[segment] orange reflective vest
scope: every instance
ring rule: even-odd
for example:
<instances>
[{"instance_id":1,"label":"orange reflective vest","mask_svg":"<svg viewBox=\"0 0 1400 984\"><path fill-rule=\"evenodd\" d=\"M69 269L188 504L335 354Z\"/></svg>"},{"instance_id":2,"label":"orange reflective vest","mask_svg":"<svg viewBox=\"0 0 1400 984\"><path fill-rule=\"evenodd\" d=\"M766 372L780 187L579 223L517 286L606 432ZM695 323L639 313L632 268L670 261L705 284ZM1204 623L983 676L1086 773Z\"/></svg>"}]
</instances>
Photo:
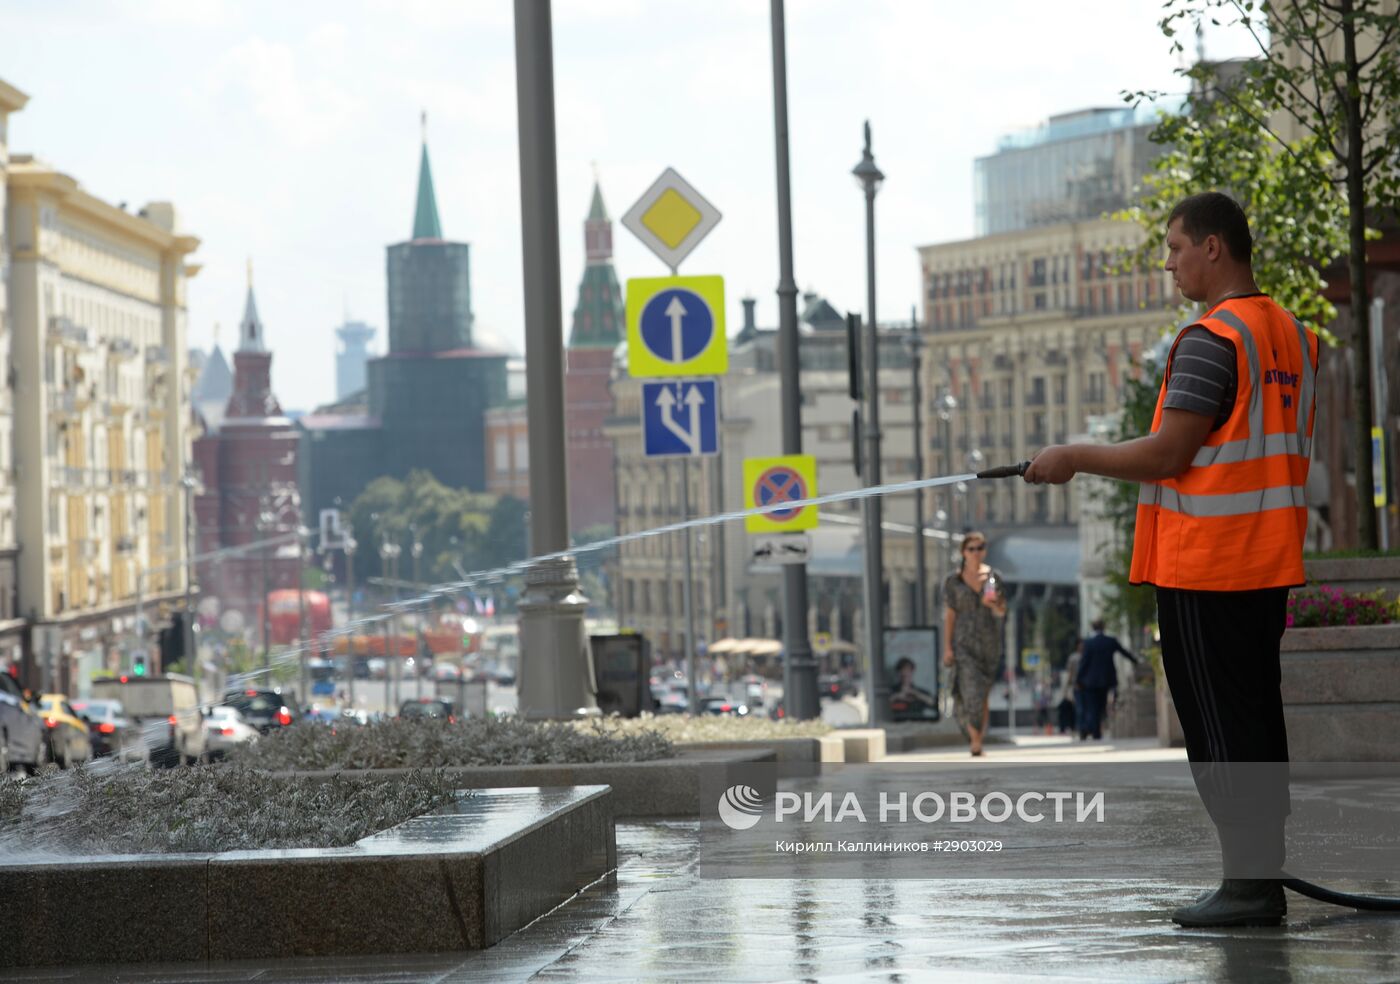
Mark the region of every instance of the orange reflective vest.
<instances>
[{"instance_id":1,"label":"orange reflective vest","mask_svg":"<svg viewBox=\"0 0 1400 984\"><path fill-rule=\"evenodd\" d=\"M1231 342L1236 351L1237 387L1233 410L1226 423L1210 434L1186 471L1172 479L1140 485L1135 538L1129 581L1169 588L1214 591L1240 591L1305 584L1302 554L1308 513L1303 499L1311 448L1319 338L1266 295L1227 299L1194 323ZM1164 378L1151 430L1159 431L1167 383Z\"/></svg>"}]
</instances>

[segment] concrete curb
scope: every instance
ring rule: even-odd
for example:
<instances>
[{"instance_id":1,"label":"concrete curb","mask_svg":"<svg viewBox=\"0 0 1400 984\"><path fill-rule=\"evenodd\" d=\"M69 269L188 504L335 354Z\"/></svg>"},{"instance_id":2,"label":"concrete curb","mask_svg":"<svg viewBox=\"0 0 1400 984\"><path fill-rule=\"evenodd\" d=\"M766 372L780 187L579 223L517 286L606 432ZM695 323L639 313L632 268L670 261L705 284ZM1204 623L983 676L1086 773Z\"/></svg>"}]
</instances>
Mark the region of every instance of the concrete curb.
<instances>
[{"instance_id":1,"label":"concrete curb","mask_svg":"<svg viewBox=\"0 0 1400 984\"><path fill-rule=\"evenodd\" d=\"M744 743L744 747L733 750L684 750L675 758L641 762L449 767L442 771L460 789L605 785L611 788L613 813L617 817L687 817L708 814L710 806L700 806L703 769L779 761L773 749L757 743ZM406 774L414 769L382 769L374 770L333 770L279 774L329 779L339 774L348 777L388 777Z\"/></svg>"},{"instance_id":2,"label":"concrete curb","mask_svg":"<svg viewBox=\"0 0 1400 984\"><path fill-rule=\"evenodd\" d=\"M677 744L677 748L686 752L709 753L751 750L757 748L765 748L773 750L776 762L780 765L799 763L806 765L817 763L825 764L845 762L845 742L838 731L822 736L773 739L757 739L746 741L722 741L700 742Z\"/></svg>"}]
</instances>

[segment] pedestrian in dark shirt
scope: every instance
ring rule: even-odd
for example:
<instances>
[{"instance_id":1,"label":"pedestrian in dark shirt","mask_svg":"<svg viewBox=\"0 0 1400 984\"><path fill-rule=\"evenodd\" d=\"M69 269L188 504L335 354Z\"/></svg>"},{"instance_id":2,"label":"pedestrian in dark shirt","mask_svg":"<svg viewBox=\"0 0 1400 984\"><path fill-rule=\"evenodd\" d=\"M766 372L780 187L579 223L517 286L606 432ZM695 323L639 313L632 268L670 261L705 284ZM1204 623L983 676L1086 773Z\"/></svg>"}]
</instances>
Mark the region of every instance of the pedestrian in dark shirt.
<instances>
[{"instance_id":1,"label":"pedestrian in dark shirt","mask_svg":"<svg viewBox=\"0 0 1400 984\"><path fill-rule=\"evenodd\" d=\"M1103 722L1109 693L1117 690L1117 676L1114 658L1119 652L1136 664L1137 660L1115 637L1105 634L1105 621L1098 617L1091 624L1093 632L1084 642L1076 679L1084 705L1080 726L1080 740L1101 739Z\"/></svg>"}]
</instances>

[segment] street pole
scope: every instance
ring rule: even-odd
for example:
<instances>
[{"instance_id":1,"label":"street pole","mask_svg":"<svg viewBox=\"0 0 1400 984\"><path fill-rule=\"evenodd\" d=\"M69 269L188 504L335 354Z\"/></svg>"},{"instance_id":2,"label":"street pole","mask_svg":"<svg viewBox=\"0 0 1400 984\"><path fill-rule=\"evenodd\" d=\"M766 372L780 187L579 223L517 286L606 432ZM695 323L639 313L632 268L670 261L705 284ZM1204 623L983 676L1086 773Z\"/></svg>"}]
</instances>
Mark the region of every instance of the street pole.
<instances>
[{"instance_id":1,"label":"street pole","mask_svg":"<svg viewBox=\"0 0 1400 984\"><path fill-rule=\"evenodd\" d=\"M697 680L693 592L693 578L692 531L688 528L683 531L684 539L684 560L685 568L684 609L686 660L689 694L687 705L688 713L693 716L697 711L699 700ZM690 519L689 473L690 463L688 458L681 458L681 509L683 522Z\"/></svg>"},{"instance_id":2,"label":"street pole","mask_svg":"<svg viewBox=\"0 0 1400 984\"><path fill-rule=\"evenodd\" d=\"M192 590L194 571L193 557L195 552L194 536L193 490L196 482L187 468L181 480L185 495L185 526L184 605L183 636L181 640L181 651L185 653L189 674L198 680L202 679L202 668L195 648L197 636L194 630L194 615L192 599Z\"/></svg>"},{"instance_id":3,"label":"street pole","mask_svg":"<svg viewBox=\"0 0 1400 984\"><path fill-rule=\"evenodd\" d=\"M521 219L529 439L529 466L532 488L543 491L531 498L531 549L537 556L569 549L561 284L560 273L551 9L550 0L515 0L514 12L521 202ZM526 574L525 591L519 603L520 617L519 715L528 719L557 719L597 710L590 673L591 658L584 617L588 602L580 592L576 564L571 555L535 564Z\"/></svg>"},{"instance_id":4,"label":"street pole","mask_svg":"<svg viewBox=\"0 0 1400 984\"><path fill-rule=\"evenodd\" d=\"M270 580L268 546L264 546L261 553L262 594L260 604L264 670L268 676L267 685L271 685L270 670L270 607L268 603ZM272 513L265 511L260 514L264 532L264 540L268 539L267 534L271 529Z\"/></svg>"},{"instance_id":5,"label":"street pole","mask_svg":"<svg viewBox=\"0 0 1400 984\"><path fill-rule=\"evenodd\" d=\"M1381 494L1375 497L1376 519L1379 548L1384 551L1389 551L1389 508L1390 490L1394 486L1387 471L1389 459L1387 454L1388 434L1388 395L1384 351L1384 331L1383 322L1385 298L1376 296L1372 301L1370 315L1372 388L1373 440L1380 442L1378 459L1373 466L1374 480Z\"/></svg>"},{"instance_id":6,"label":"street pole","mask_svg":"<svg viewBox=\"0 0 1400 984\"><path fill-rule=\"evenodd\" d=\"M304 706L311 705L311 695L307 651L308 645L306 611L303 580L305 568L305 550L307 530L301 523L300 503L298 501L297 526L296 531L297 537L298 559L297 579L299 652L301 696Z\"/></svg>"},{"instance_id":7,"label":"street pole","mask_svg":"<svg viewBox=\"0 0 1400 984\"><path fill-rule=\"evenodd\" d=\"M875 164L871 148L871 132L868 120L864 128L865 141L862 159L852 171L864 190L866 206L867 296L867 327L866 460L865 478L867 488L881 485L880 429L879 425L878 332L876 297L874 199L884 176ZM863 499L866 527L866 598L868 719L871 724L888 719L889 688L883 665L883 594L882 503L877 495Z\"/></svg>"},{"instance_id":8,"label":"street pole","mask_svg":"<svg viewBox=\"0 0 1400 984\"><path fill-rule=\"evenodd\" d=\"M911 357L912 379L912 407L914 480L918 481L923 479L921 363L921 354L925 343L921 336L916 311L911 310L911 330L908 340ZM914 552L916 583L916 598L911 614L911 625L926 626L927 582L924 507L924 493L921 489L914 492Z\"/></svg>"},{"instance_id":9,"label":"street pole","mask_svg":"<svg viewBox=\"0 0 1400 984\"><path fill-rule=\"evenodd\" d=\"M347 627L354 624L353 611L354 579L354 556L356 544L347 527L343 544L346 561L347 601ZM353 708L355 704L355 671L356 665L355 636L353 630L347 635L346 685L349 705Z\"/></svg>"},{"instance_id":10,"label":"street pole","mask_svg":"<svg viewBox=\"0 0 1400 984\"><path fill-rule=\"evenodd\" d=\"M790 178L788 113L786 85L785 17L783 0L770 0L774 93L776 165L780 275L777 291L779 303L779 358L783 454L788 455L802 453L800 373L796 301L798 290L794 274ZM784 565L783 595L784 703L787 715L796 721L820 717L816 670L807 629L807 570L805 564Z\"/></svg>"}]
</instances>

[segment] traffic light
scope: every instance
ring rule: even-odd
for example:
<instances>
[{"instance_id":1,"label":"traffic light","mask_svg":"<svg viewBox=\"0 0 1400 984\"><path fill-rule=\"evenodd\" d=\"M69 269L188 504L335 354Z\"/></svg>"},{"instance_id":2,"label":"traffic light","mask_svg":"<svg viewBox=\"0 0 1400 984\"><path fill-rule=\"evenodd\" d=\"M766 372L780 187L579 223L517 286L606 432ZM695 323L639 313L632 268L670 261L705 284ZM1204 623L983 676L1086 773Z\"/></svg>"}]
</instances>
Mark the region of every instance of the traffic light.
<instances>
[{"instance_id":1,"label":"traffic light","mask_svg":"<svg viewBox=\"0 0 1400 984\"><path fill-rule=\"evenodd\" d=\"M143 677L146 673L146 657L142 654L138 654L133 657L132 674L137 677Z\"/></svg>"}]
</instances>

